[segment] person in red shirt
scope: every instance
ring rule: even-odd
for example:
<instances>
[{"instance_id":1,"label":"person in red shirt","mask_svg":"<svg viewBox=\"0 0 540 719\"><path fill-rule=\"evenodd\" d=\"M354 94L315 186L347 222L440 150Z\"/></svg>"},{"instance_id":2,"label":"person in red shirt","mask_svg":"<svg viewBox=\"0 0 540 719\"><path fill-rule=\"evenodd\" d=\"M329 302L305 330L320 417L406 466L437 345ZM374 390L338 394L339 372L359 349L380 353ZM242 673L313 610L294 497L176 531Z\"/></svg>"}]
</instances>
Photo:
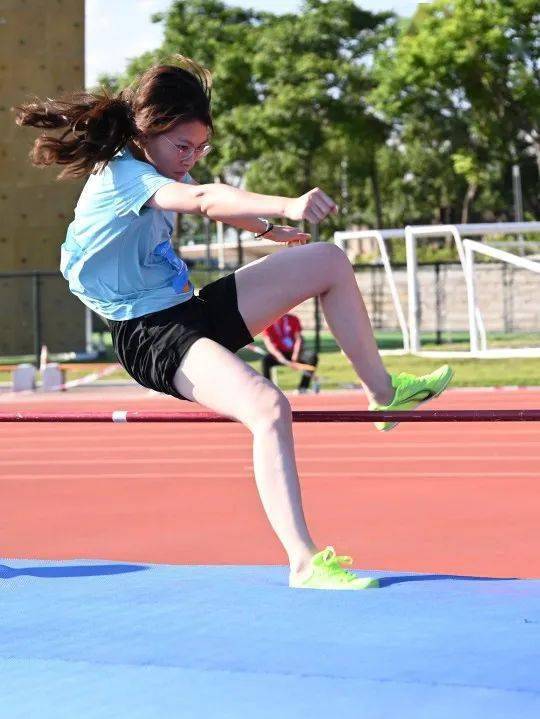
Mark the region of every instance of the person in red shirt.
<instances>
[{"instance_id":1,"label":"person in red shirt","mask_svg":"<svg viewBox=\"0 0 540 719\"><path fill-rule=\"evenodd\" d=\"M316 353L305 349L301 332L302 328L299 318L292 314L285 314L264 330L262 335L268 354L262 359L262 372L265 378L270 379L270 369L274 366L280 364L291 366L297 362L315 367L319 363ZM306 392L310 385L314 371L303 371L298 388L298 392Z\"/></svg>"}]
</instances>

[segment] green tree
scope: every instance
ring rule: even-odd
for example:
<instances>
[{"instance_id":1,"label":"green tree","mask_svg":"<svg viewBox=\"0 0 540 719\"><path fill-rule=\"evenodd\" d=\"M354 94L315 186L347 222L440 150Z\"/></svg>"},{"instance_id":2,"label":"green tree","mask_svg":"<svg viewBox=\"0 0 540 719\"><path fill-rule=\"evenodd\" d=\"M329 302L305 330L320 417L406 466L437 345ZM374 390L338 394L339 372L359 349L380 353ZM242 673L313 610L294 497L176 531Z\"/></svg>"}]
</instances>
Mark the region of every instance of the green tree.
<instances>
[{"instance_id":1,"label":"green tree","mask_svg":"<svg viewBox=\"0 0 540 719\"><path fill-rule=\"evenodd\" d=\"M124 76L120 79L122 85L129 83L153 64L170 61L171 56L178 53L193 58L211 70L213 78L212 101L216 138L214 151L197 165L197 179L201 182L213 182L217 176L223 181L239 184L238 175L242 176L243 168L231 163L225 140L229 135L228 114L236 107L256 103L256 93L252 80L250 57L253 51L254 33L265 14L228 6L218 0L176 0L166 13L153 14L152 21L164 24L164 40L161 46L154 51L145 53L130 63ZM186 217L180 218L179 228L191 236L206 234L202 218Z\"/></svg>"},{"instance_id":2,"label":"green tree","mask_svg":"<svg viewBox=\"0 0 540 719\"><path fill-rule=\"evenodd\" d=\"M424 137L436 152L453 164L455 174L467 181L462 197L462 219L466 222L470 205L480 186L489 182L489 173L495 171L509 173L511 163L528 163L533 155L540 167L539 123L540 119L540 67L539 60L540 14L537 0L452 0L436 0L431 5L423 7L402 33L397 43L378 54L375 73L379 83L371 98L387 119L392 121L405 145Z\"/></svg>"},{"instance_id":3,"label":"green tree","mask_svg":"<svg viewBox=\"0 0 540 719\"><path fill-rule=\"evenodd\" d=\"M198 167L197 179L209 182L217 175L226 181L244 185L251 189L287 195L300 194L318 184L338 198L343 191L348 198L339 224L345 224L361 203L373 209L373 222L382 223L382 209L377 170L377 149L383 145L390 129L376 114L366 99L373 86L370 63L375 51L395 33L394 16L387 13L375 14L362 10L351 0L306 0L299 13L280 16L227 6L217 0L176 0L167 12L152 16L154 21L164 23L165 34L162 46L133 60L116 84L121 88L154 63L165 61L175 52L190 56L211 69L214 78L213 103L216 131L216 149ZM368 187L369 202L357 192L358 186Z\"/></svg>"},{"instance_id":4,"label":"green tree","mask_svg":"<svg viewBox=\"0 0 540 719\"><path fill-rule=\"evenodd\" d=\"M360 170L362 177L371 177L373 188L377 187L375 151L384 141L388 128L373 112L364 99L373 87L368 59L392 32L392 15L387 13L375 14L360 10L352 0L306 0L299 14L271 18L261 29L253 59L253 73L259 92L260 106L242 110L249 138L246 145L252 159L247 172L248 185L271 191L303 192L318 184L338 198L345 193L350 201L345 203L340 223L346 222L353 209L354 194L347 189L357 183L356 171Z\"/></svg>"}]
</instances>

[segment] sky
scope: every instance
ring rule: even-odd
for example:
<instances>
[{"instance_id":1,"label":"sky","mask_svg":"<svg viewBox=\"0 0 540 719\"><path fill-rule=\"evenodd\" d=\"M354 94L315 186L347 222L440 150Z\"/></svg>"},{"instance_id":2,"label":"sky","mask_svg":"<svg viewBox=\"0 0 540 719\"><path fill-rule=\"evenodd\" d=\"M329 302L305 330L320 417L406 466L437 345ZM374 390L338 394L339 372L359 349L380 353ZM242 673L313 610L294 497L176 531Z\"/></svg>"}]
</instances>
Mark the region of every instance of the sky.
<instances>
[{"instance_id":1,"label":"sky","mask_svg":"<svg viewBox=\"0 0 540 719\"><path fill-rule=\"evenodd\" d=\"M94 85L99 74L118 74L124 70L129 59L159 46L162 38L162 25L149 22L149 18L154 13L164 11L170 7L172 0L86 0L85 7L85 83L87 87ZM374 11L392 11L403 16L411 16L418 4L417 0L356 0L364 9ZM298 11L302 0L226 0L226 4L261 10L271 8L274 13Z\"/></svg>"}]
</instances>

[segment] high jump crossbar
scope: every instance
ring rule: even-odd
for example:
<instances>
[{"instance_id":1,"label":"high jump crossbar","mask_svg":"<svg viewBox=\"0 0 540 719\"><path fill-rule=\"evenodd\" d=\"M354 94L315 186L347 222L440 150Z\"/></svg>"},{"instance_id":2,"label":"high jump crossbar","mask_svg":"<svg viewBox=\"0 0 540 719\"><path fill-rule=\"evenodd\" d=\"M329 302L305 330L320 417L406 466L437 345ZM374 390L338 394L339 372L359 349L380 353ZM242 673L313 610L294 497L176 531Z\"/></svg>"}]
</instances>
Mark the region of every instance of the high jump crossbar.
<instances>
[{"instance_id":1,"label":"high jump crossbar","mask_svg":"<svg viewBox=\"0 0 540 719\"><path fill-rule=\"evenodd\" d=\"M445 410L423 411L367 411L345 410L315 411L293 411L293 422L312 423L347 422L362 423L385 422L507 422L540 421L540 409L489 409L485 410ZM32 412L0 412L0 422L57 423L225 423L238 421L227 417L210 412L150 412L116 410L104 412L66 412L62 413Z\"/></svg>"}]
</instances>

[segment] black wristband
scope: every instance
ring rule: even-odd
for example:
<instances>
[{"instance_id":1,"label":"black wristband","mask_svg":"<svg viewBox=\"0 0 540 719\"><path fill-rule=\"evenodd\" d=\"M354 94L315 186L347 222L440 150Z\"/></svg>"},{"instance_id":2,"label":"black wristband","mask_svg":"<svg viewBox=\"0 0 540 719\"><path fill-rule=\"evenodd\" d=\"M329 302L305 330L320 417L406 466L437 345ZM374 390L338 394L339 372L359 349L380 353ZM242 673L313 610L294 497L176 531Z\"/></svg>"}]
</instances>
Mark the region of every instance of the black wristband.
<instances>
[{"instance_id":1,"label":"black wristband","mask_svg":"<svg viewBox=\"0 0 540 719\"><path fill-rule=\"evenodd\" d=\"M266 228L262 233L255 235L254 239L257 239L262 237L272 231L275 225L268 220L262 218L258 218L260 219L266 223Z\"/></svg>"}]
</instances>

